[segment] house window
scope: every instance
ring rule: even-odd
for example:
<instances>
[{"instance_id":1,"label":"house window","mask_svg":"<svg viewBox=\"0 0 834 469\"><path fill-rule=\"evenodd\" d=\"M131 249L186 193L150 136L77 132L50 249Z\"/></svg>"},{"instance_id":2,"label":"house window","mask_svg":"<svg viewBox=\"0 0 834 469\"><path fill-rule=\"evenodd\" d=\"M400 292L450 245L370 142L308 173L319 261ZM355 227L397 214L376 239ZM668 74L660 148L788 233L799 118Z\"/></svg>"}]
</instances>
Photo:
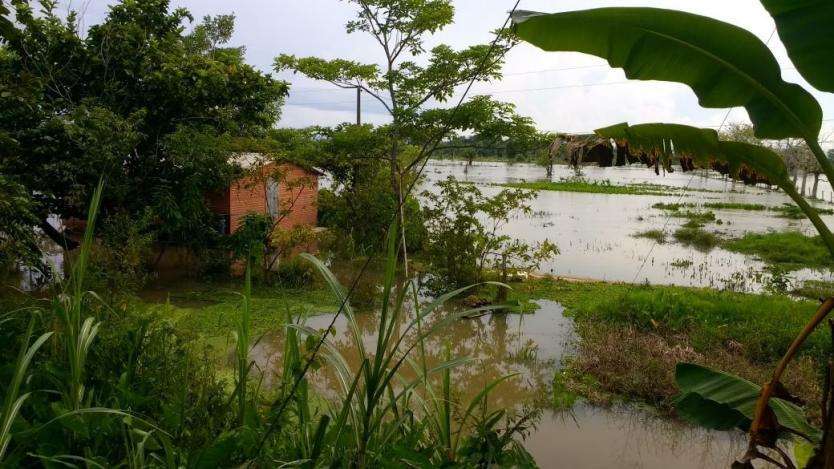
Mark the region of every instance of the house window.
<instances>
[{"instance_id":1,"label":"house window","mask_svg":"<svg viewBox=\"0 0 834 469\"><path fill-rule=\"evenodd\" d=\"M268 213L273 220L277 219L279 215L279 184L275 179L271 178L267 180L266 195Z\"/></svg>"},{"instance_id":2,"label":"house window","mask_svg":"<svg viewBox=\"0 0 834 469\"><path fill-rule=\"evenodd\" d=\"M214 228L218 233L222 235L226 235L230 234L230 214L217 214L215 218Z\"/></svg>"}]
</instances>

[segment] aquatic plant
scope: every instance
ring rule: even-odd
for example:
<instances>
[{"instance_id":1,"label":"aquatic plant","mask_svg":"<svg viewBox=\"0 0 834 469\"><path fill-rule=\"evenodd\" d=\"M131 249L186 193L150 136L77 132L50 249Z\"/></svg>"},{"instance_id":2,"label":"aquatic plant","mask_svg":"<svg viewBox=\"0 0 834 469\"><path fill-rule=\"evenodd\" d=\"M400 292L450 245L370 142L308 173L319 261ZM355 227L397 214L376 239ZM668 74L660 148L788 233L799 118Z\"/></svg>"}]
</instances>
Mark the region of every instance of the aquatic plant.
<instances>
[{"instance_id":1,"label":"aquatic plant","mask_svg":"<svg viewBox=\"0 0 834 469\"><path fill-rule=\"evenodd\" d=\"M769 264L776 265L795 270L799 268L818 268L831 267L834 263L829 252L822 239L818 236L812 237L796 231L786 232L746 233L743 237L726 241L722 246L727 250L756 256Z\"/></svg>"},{"instance_id":2,"label":"aquatic plant","mask_svg":"<svg viewBox=\"0 0 834 469\"><path fill-rule=\"evenodd\" d=\"M645 238L653 240L658 243L662 244L666 242L666 233L662 230L657 229L648 230L636 233L634 236L640 238Z\"/></svg>"},{"instance_id":3,"label":"aquatic plant","mask_svg":"<svg viewBox=\"0 0 834 469\"><path fill-rule=\"evenodd\" d=\"M520 189L586 193L622 195L671 195L675 194L676 188L661 185L645 184L616 185L607 180L601 181L590 181L580 178L574 178L572 179L564 179L556 182L550 181L540 181L507 183L501 184L501 186Z\"/></svg>"},{"instance_id":4,"label":"aquatic plant","mask_svg":"<svg viewBox=\"0 0 834 469\"><path fill-rule=\"evenodd\" d=\"M714 234L703 229L697 224L692 224L688 223L675 231L674 236L681 244L692 246L703 251L708 251L710 250L719 244L719 238Z\"/></svg>"}]
</instances>

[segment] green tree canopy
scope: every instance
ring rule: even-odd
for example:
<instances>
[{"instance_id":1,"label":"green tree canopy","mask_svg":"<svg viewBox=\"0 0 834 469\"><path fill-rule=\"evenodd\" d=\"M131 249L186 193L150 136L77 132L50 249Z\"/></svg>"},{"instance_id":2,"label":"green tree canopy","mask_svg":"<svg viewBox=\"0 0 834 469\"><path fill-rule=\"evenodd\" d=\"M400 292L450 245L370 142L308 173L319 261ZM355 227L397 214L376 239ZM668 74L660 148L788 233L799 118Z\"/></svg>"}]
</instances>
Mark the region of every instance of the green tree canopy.
<instances>
[{"instance_id":1,"label":"green tree canopy","mask_svg":"<svg viewBox=\"0 0 834 469\"><path fill-rule=\"evenodd\" d=\"M13 0L14 30L0 29L0 142L0 173L24 188L34 201L33 212L43 227L49 213L65 218L82 216L94 184L103 175L108 182L102 206L104 218L115 212L137 214L150 208L153 215L152 228L161 241L193 244L205 241L211 221L203 199L205 192L227 184L236 171L229 161L229 139L238 136L263 136L276 121L288 86L243 62L243 48L226 47L234 27L234 16L207 17L188 34L185 25L193 19L185 9L171 9L168 0L124 0L111 7L106 19L81 35L74 12L63 19L55 13L55 2L41 1L42 10L36 13L26 0Z\"/></svg>"}]
</instances>

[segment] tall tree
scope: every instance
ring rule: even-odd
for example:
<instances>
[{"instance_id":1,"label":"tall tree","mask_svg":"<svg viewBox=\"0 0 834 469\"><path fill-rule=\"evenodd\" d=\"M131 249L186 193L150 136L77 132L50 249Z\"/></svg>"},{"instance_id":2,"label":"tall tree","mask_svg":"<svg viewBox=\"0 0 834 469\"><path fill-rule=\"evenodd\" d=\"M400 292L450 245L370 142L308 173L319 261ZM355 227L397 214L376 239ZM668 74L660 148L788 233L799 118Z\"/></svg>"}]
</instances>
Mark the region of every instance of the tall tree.
<instances>
[{"instance_id":1,"label":"tall tree","mask_svg":"<svg viewBox=\"0 0 834 469\"><path fill-rule=\"evenodd\" d=\"M294 70L315 79L324 80L343 88L358 88L377 100L391 116L387 154L389 164L392 193L403 206L403 181L436 147L450 130L475 130L485 108L494 108L494 102L486 97L470 102L457 111L425 115L428 105L450 101L458 86L471 81L486 81L499 78L503 55L514 42L506 31L499 31L500 39L493 44L479 44L457 51L447 45L438 45L427 51L424 45L429 36L453 23L454 9L451 0L347 0L356 6L357 17L346 24L347 33L361 32L372 36L382 51L382 66L343 59L326 60L321 58L281 55L275 59L275 70ZM403 151L407 144L418 144L417 151ZM399 215L402 223L402 210Z\"/></svg>"},{"instance_id":2,"label":"tall tree","mask_svg":"<svg viewBox=\"0 0 834 469\"><path fill-rule=\"evenodd\" d=\"M159 241L195 245L208 240L212 221L203 199L204 193L227 183L236 173L225 144L231 136L262 135L276 122L288 85L258 71L243 62L243 48L226 47L234 27L234 16L207 17L188 34L184 25L193 19L185 9L171 9L168 0L124 0L111 7L106 19L81 36L74 12L63 19L55 12L56 1L41 1L39 13L26 0L13 0L14 22L12 30L0 29L0 159L0 172L24 189L34 201L32 209L41 227L60 241L45 219L52 213L66 219L82 215L94 184L103 175L108 181L102 206L104 218L112 213L137 214L152 210L152 228Z\"/></svg>"}]
</instances>

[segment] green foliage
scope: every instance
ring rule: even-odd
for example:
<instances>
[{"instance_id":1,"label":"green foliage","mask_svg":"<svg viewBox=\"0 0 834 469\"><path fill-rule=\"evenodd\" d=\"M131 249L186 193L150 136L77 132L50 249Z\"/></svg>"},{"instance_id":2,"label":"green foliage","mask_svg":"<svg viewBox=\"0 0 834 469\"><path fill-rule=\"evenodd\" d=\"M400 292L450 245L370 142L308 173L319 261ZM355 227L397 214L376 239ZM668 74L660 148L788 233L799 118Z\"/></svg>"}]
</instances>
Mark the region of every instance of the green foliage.
<instances>
[{"instance_id":1,"label":"green foliage","mask_svg":"<svg viewBox=\"0 0 834 469\"><path fill-rule=\"evenodd\" d=\"M534 131L529 120L515 115L512 105L498 103L485 96L476 97L452 109L440 108L426 109L428 102L448 102L462 84L500 78L504 54L515 41L506 31L499 31L497 40L492 44L478 44L457 51L445 44L436 45L428 52L423 46L427 37L452 23L455 9L449 0L367 1L351 0L357 11L356 19L346 24L347 33L362 32L371 35L385 55L384 68L347 59L325 60L313 57L300 58L284 54L276 58L274 66L277 71L291 70L315 79L327 81L339 87L360 89L384 107L393 120L384 130L385 140L368 146L374 150L360 157L369 159L378 158L386 160L390 171L388 180L394 199L400 201L422 163L438 148L438 144L452 132L472 131L476 134L483 133L485 139L495 142L509 135L524 135L515 141L526 141ZM324 217L332 225L344 229L355 223L356 195L348 191L345 198L324 196L330 202L330 213ZM410 224L414 224L402 211L388 210L388 214L396 214L408 246L420 241L423 230L409 234ZM358 252L377 248L379 235L358 238L351 228L349 234ZM380 224L373 209L371 214L370 233L387 227L388 221ZM379 169L366 167L370 176L376 179ZM417 204L406 199L402 203L414 214L408 206ZM377 207L377 203L360 205L364 207ZM355 181L350 181L349 187L357 188Z\"/></svg>"},{"instance_id":2,"label":"green foliage","mask_svg":"<svg viewBox=\"0 0 834 469\"><path fill-rule=\"evenodd\" d=\"M52 332L43 333L33 344L29 343L34 327L34 320L30 320L29 326L22 343L18 357L13 369L13 375L9 385L5 390L3 408L0 414L0 462L3 462L7 449L12 437L12 427L24 403L29 398L29 393L21 394L21 387L27 375L29 367L35 355L42 345L52 336Z\"/></svg>"},{"instance_id":3,"label":"green foliage","mask_svg":"<svg viewBox=\"0 0 834 469\"><path fill-rule=\"evenodd\" d=\"M53 2L41 2L42 11L34 12L28 2L14 2L15 39L7 42L0 57L0 141L0 171L21 186L33 201L31 213L41 222L54 213L65 219L83 216L85 205L100 175L109 177L105 208L139 218L149 209L152 213L150 231L161 242L200 247L211 243L211 219L205 206L204 193L225 185L237 172L229 162L229 137L261 135L275 123L287 86L243 63L241 49L224 47L233 30L233 16L208 17L189 34L184 33L183 21L190 18L186 10L169 8L168 0L136 1L126 0L113 5L104 21L81 32L75 13L57 12Z\"/></svg>"},{"instance_id":4,"label":"green foliage","mask_svg":"<svg viewBox=\"0 0 834 469\"><path fill-rule=\"evenodd\" d=\"M110 215L101 223L99 242L92 247L90 263L89 285L95 290L107 292L111 296L127 295L138 292L149 280L150 267L148 263L151 256L154 236L150 229L150 211L147 211L137 219L124 212L117 212Z\"/></svg>"},{"instance_id":5,"label":"green foliage","mask_svg":"<svg viewBox=\"0 0 834 469\"><path fill-rule=\"evenodd\" d=\"M453 291L414 311L405 307L410 285L396 289L397 229L390 229L377 346L369 354L343 287L320 261L309 255L301 255L321 273L347 318L362 362L353 372L331 343L316 357L311 356L321 333L296 322L292 313L285 309L286 336L283 367L274 405L261 407L264 397L250 360L253 332L259 317L248 264L239 314L232 319L236 361L233 388L218 379L214 361L199 357L194 337L173 326L175 312L169 303L155 308L138 308L132 303L107 304L85 289L102 189L101 182L91 200L84 239L67 284L48 302L50 310L33 309L49 316L40 339L28 346L35 322L31 321L15 368L0 367L0 374L11 372L2 419L0 458L13 465L30 465L38 461L60 464L83 461L96 466L137 465L142 468L152 461L177 466L212 467L297 459L329 465L388 466L417 458L427 465L448 464L457 465L528 464L532 461L517 439L529 429L533 413L510 416L503 410L487 410L487 395L508 375L490 383L465 406L452 405L451 388L444 390L445 403L439 402L430 377L449 370L467 360L455 357L429 369L424 360L421 368L410 355L423 348L423 341L468 314L485 309L468 310L429 320L439 307L472 287ZM330 364L343 383L342 394L327 404L308 387L306 372ZM19 324L30 317L33 308L20 308L4 314L3 341L20 335ZM460 421L452 447L434 437L437 421ZM59 344L32 367L34 353L52 335L54 327ZM446 418L429 414L440 406L447 408ZM50 392L21 393L23 385ZM7 362L14 351L4 347L0 354ZM402 411L413 417L400 419ZM265 326L274 330L275 320ZM29 369L33 378L24 379ZM10 440L16 443L6 452Z\"/></svg>"},{"instance_id":6,"label":"green foliage","mask_svg":"<svg viewBox=\"0 0 834 469\"><path fill-rule=\"evenodd\" d=\"M827 248L819 236L810 237L798 232L788 231L790 232L772 232L759 234L753 233L747 233L741 238L727 241L723 246L728 250L756 256L765 262L793 269L809 267L814 268L830 267L832 263L831 256Z\"/></svg>"},{"instance_id":7,"label":"green foliage","mask_svg":"<svg viewBox=\"0 0 834 469\"><path fill-rule=\"evenodd\" d=\"M674 188L666 186L650 184L633 184L624 186L612 184L610 181L589 181L579 178L571 178L554 182L548 181L509 183L501 184L505 187L534 190L541 190L605 194L628 195L670 195L674 193Z\"/></svg>"},{"instance_id":8,"label":"green foliage","mask_svg":"<svg viewBox=\"0 0 834 469\"><path fill-rule=\"evenodd\" d=\"M688 223L683 226L674 232L675 239L687 246L693 246L698 249L704 251L708 251L718 245L720 241L716 235L701 228L697 223L692 224Z\"/></svg>"},{"instance_id":9,"label":"green foliage","mask_svg":"<svg viewBox=\"0 0 834 469\"><path fill-rule=\"evenodd\" d=\"M262 262L267 242L270 238L273 224L271 217L267 214L249 212L242 219L240 225L231 236L226 239L224 243L230 250L234 259L247 261L251 259Z\"/></svg>"},{"instance_id":10,"label":"green foliage","mask_svg":"<svg viewBox=\"0 0 834 469\"><path fill-rule=\"evenodd\" d=\"M822 112L819 105L810 94L797 85L782 81L778 63L772 53L755 35L734 25L690 13L649 8L603 8L590 10L550 14L520 12L515 15L516 33L523 39L545 50L582 52L606 59L612 67L623 68L630 79L673 81L687 85L697 94L701 106L716 108L745 106L755 127L757 137L776 139L817 135L821 126Z\"/></svg>"},{"instance_id":11,"label":"green foliage","mask_svg":"<svg viewBox=\"0 0 834 469\"><path fill-rule=\"evenodd\" d=\"M829 26L834 14L834 5L824 0L818 0L807 2L788 2L781 0L761 0L763 4L775 21L780 38L787 48L788 54L802 76L813 86L822 91L834 92L834 74L831 73L829 52L834 49L834 34Z\"/></svg>"},{"instance_id":12,"label":"green foliage","mask_svg":"<svg viewBox=\"0 0 834 469\"><path fill-rule=\"evenodd\" d=\"M675 124L641 124L632 126L623 123L594 131L600 136L628 141L634 150L656 153L666 164L673 156L688 157L700 162L709 162L716 160L729 166L729 171L734 177L746 169L766 177L773 183L786 190L790 182L788 173L782 158L772 150L759 146L741 142L728 142L719 140L717 131L710 129L705 129ZM674 150L670 147L669 142L674 142Z\"/></svg>"},{"instance_id":13,"label":"green foliage","mask_svg":"<svg viewBox=\"0 0 834 469\"><path fill-rule=\"evenodd\" d=\"M34 212L34 204L23 187L0 173L0 277L4 270L10 270L18 263L39 267L40 271L47 275L51 272L41 263L41 252L32 226L39 224Z\"/></svg>"},{"instance_id":14,"label":"green foliage","mask_svg":"<svg viewBox=\"0 0 834 469\"><path fill-rule=\"evenodd\" d=\"M604 284L577 285L560 294L557 289L552 294L546 289L536 295L564 299L570 311L578 320L606 322L618 327L630 325L647 332L667 331L672 334L687 334L694 348L701 353L722 349L732 342L744 344L742 353L755 363L772 363L779 359L793 340L795 331L801 329L815 312L815 302L798 301L782 296L756 295L676 287L654 287L612 286ZM814 332L800 353L810 355L821 363L827 359L828 342L823 331Z\"/></svg>"},{"instance_id":15,"label":"green foliage","mask_svg":"<svg viewBox=\"0 0 834 469\"><path fill-rule=\"evenodd\" d=\"M500 229L518 214L531 213L529 202L536 197L534 193L520 189L506 189L491 197L487 197L475 185L459 182L452 176L437 184L439 192L423 192L428 204L425 210L429 236L426 249L426 254L433 267L432 273L439 285L452 285L459 286L483 281L487 269L499 270L505 278L515 272L535 269L542 261L558 254L558 248L546 241L534 247L499 233Z\"/></svg>"},{"instance_id":16,"label":"green foliage","mask_svg":"<svg viewBox=\"0 0 834 469\"><path fill-rule=\"evenodd\" d=\"M816 280L806 280L792 290L791 293L797 296L813 300L818 300L822 298L826 298L830 296L834 296L834 283L828 281Z\"/></svg>"},{"instance_id":17,"label":"green foliage","mask_svg":"<svg viewBox=\"0 0 834 469\"><path fill-rule=\"evenodd\" d=\"M655 229L639 232L633 235L636 237L650 239L660 244L666 243L666 234L663 230Z\"/></svg>"},{"instance_id":18,"label":"green foliage","mask_svg":"<svg viewBox=\"0 0 834 469\"><path fill-rule=\"evenodd\" d=\"M763 204L747 203L739 203L717 202L709 202L704 204L703 203L703 207L708 208L726 210L736 210L759 211L768 210L769 208Z\"/></svg>"},{"instance_id":19,"label":"green foliage","mask_svg":"<svg viewBox=\"0 0 834 469\"><path fill-rule=\"evenodd\" d=\"M676 381L681 391L676 403L676 408L682 417L699 425L718 430L725 430L736 427L747 431L754 417L756 403L761 393L761 386L755 384L736 376L697 365L686 363L679 363L676 368ZM795 404L779 398L772 398L769 402L769 408L773 411L777 431L789 430L815 440L819 440L819 430L808 424L800 407Z\"/></svg>"},{"instance_id":20,"label":"green foliage","mask_svg":"<svg viewBox=\"0 0 834 469\"><path fill-rule=\"evenodd\" d=\"M375 172L369 174L363 169L351 171L355 174L350 185L338 186L333 190L323 189L319 191L318 207L319 213L319 223L323 226L337 230L340 238L349 242L336 247L337 251L341 250L343 254L367 254L381 249L383 235L398 205L396 197L391 189L389 168L378 166ZM418 200L412 196L405 201L404 209L406 245L410 251L419 251L424 243L426 232L423 215Z\"/></svg>"}]
</instances>

